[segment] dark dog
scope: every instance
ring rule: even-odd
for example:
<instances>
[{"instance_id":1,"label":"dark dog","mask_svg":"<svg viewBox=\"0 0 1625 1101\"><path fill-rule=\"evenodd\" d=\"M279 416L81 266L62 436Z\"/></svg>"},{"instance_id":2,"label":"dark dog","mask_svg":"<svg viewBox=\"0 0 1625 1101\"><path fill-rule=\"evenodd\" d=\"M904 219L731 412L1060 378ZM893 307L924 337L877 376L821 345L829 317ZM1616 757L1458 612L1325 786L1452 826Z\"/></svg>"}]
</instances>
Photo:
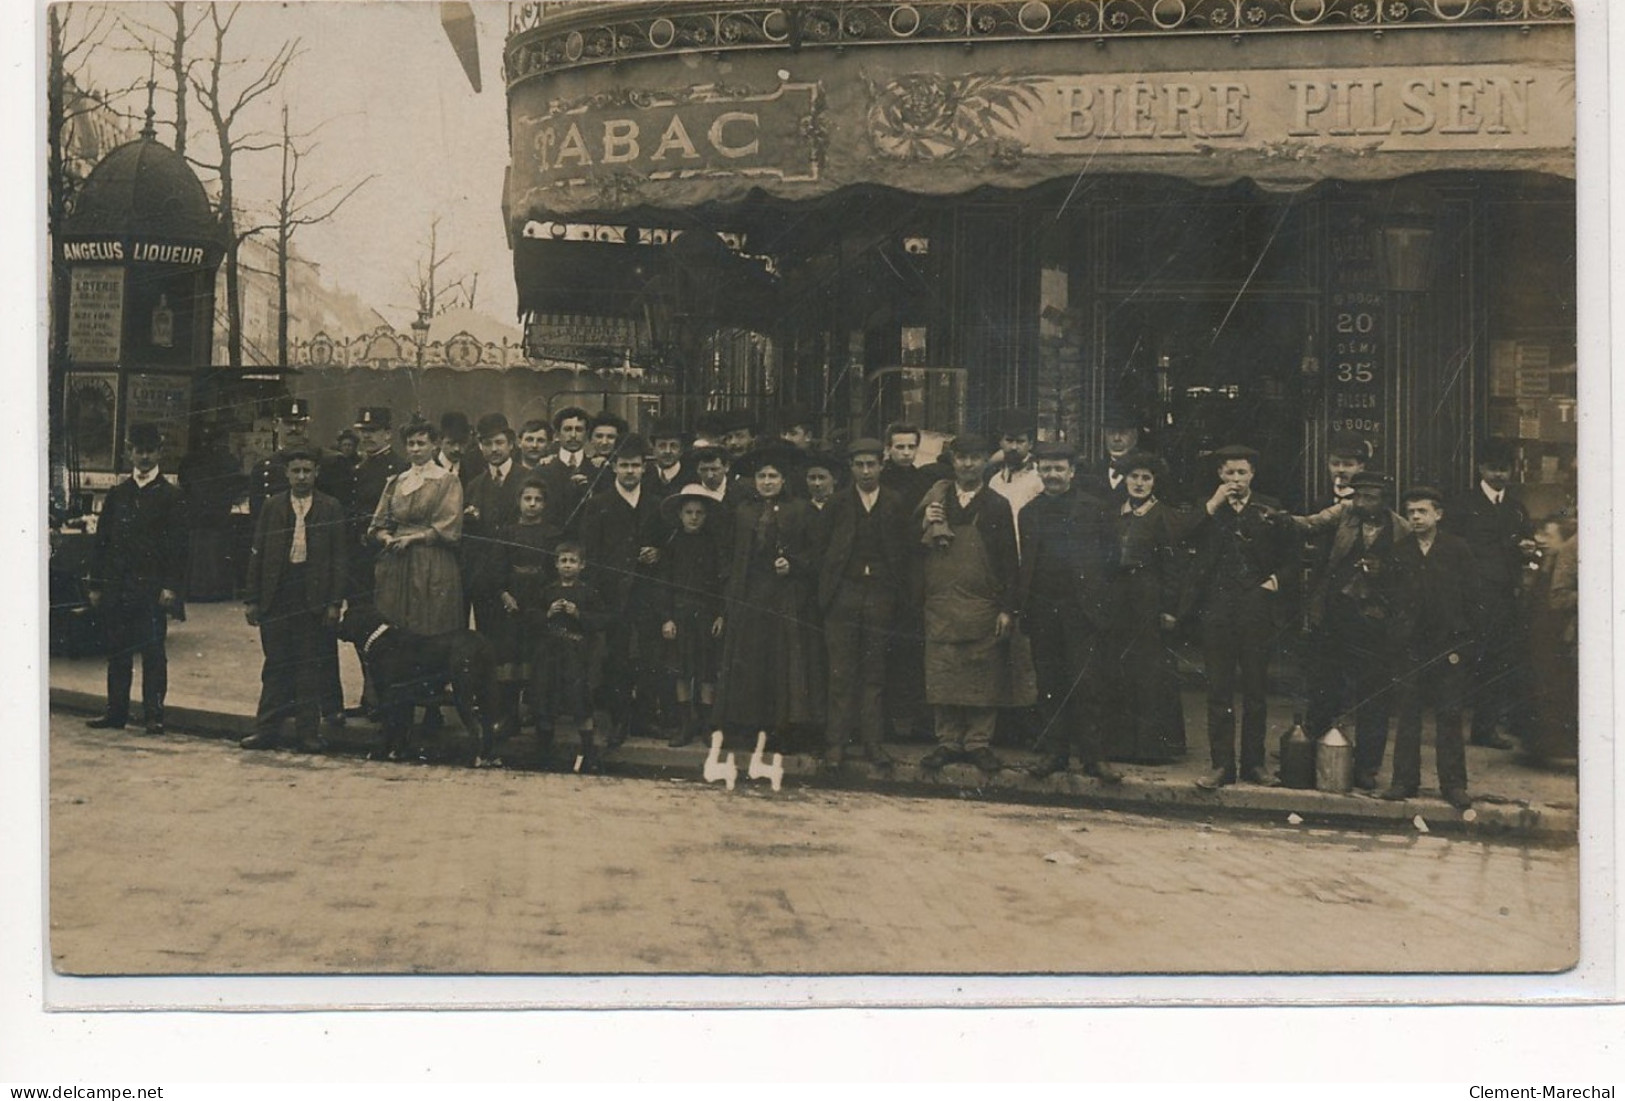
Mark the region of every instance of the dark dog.
<instances>
[{"instance_id":1,"label":"dark dog","mask_svg":"<svg viewBox=\"0 0 1625 1101\"><path fill-rule=\"evenodd\" d=\"M415 705L434 701L445 686L450 685L454 703L464 728L478 737L477 765L491 760L493 743L494 659L489 643L472 631L464 630L426 637L389 625L374 609L362 608L347 612L339 628L339 638L357 644L378 697L377 718L384 732L386 753L394 760L405 754Z\"/></svg>"}]
</instances>

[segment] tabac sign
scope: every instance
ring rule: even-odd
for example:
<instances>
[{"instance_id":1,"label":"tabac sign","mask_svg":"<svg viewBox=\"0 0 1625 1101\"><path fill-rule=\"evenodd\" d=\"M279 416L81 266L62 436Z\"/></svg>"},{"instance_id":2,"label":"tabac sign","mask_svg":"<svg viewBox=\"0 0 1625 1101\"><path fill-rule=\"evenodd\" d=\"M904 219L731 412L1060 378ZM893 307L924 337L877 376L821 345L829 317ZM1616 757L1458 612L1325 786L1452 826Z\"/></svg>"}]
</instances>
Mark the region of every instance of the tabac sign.
<instances>
[{"instance_id":1,"label":"tabac sign","mask_svg":"<svg viewBox=\"0 0 1625 1101\"><path fill-rule=\"evenodd\" d=\"M708 85L670 93L623 93L594 96L579 101L550 103L543 112L514 112L512 139L516 170L522 170L532 185L541 189L609 183L622 176L658 181L707 177L760 177L793 181L817 180L819 160L814 121L818 108L818 87L810 83L785 83L770 91L755 94Z\"/></svg>"},{"instance_id":2,"label":"tabac sign","mask_svg":"<svg viewBox=\"0 0 1625 1101\"><path fill-rule=\"evenodd\" d=\"M1054 51L969 51L923 46L906 57L922 67L900 72L886 53L857 51L791 60L736 54L731 86L708 85L665 92L624 89L565 100L541 100L540 81L510 90L513 143L508 207L517 222L536 215L738 199L755 187L787 199L805 199L855 184L879 184L922 194L954 194L984 186L1023 187L1078 173L1160 173L1208 184L1247 178L1296 186L1322 179L1379 180L1430 170L1536 171L1574 176L1575 98L1573 59L1551 56L1363 66L1088 70L1094 55L1058 60ZM588 74L563 73L547 82L553 93ZM1038 59L1043 67L1023 68L1018 57Z\"/></svg>"}]
</instances>

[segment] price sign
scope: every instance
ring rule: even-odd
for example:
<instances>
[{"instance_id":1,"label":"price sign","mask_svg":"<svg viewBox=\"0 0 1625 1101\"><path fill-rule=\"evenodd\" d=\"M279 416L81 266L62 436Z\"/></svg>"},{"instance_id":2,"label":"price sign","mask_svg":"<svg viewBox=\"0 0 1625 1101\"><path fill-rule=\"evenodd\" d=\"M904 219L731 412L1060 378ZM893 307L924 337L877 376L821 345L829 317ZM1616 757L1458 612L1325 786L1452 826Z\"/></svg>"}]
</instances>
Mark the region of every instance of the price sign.
<instances>
[{"instance_id":1,"label":"price sign","mask_svg":"<svg viewBox=\"0 0 1625 1101\"><path fill-rule=\"evenodd\" d=\"M1327 427L1330 434L1346 431L1358 433L1384 452L1388 426L1385 415L1389 370L1384 358L1387 344L1387 299L1379 279L1371 226L1357 211L1342 207L1335 215L1343 225L1331 240L1332 265L1323 330L1328 334L1328 355L1324 362Z\"/></svg>"}]
</instances>

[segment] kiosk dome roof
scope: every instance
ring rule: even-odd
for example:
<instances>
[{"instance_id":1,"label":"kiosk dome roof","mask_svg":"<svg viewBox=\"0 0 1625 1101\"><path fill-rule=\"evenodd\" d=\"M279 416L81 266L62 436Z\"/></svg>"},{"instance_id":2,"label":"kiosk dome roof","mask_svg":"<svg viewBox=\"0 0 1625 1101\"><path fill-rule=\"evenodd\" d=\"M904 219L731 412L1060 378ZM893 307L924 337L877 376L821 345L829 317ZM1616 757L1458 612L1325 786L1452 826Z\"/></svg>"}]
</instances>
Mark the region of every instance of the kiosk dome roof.
<instances>
[{"instance_id":1,"label":"kiosk dome roof","mask_svg":"<svg viewBox=\"0 0 1625 1101\"><path fill-rule=\"evenodd\" d=\"M181 155L147 134L113 149L90 172L65 223L64 233L76 236L127 234L177 240L207 241L217 237L217 227L204 187Z\"/></svg>"}]
</instances>

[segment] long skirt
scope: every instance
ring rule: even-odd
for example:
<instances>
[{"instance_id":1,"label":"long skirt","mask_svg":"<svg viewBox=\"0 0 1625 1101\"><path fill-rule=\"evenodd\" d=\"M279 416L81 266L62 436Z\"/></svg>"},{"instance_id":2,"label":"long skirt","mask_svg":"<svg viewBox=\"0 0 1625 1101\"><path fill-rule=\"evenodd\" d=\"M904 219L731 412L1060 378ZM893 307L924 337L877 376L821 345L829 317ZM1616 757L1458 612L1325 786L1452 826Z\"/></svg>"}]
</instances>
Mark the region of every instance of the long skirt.
<instances>
[{"instance_id":1,"label":"long skirt","mask_svg":"<svg viewBox=\"0 0 1625 1101\"><path fill-rule=\"evenodd\" d=\"M401 552L383 552L378 555L375 568L375 605L380 615L393 626L420 635L435 635L468 628L468 621L463 602L461 577L456 554L449 546L419 543Z\"/></svg>"}]
</instances>

